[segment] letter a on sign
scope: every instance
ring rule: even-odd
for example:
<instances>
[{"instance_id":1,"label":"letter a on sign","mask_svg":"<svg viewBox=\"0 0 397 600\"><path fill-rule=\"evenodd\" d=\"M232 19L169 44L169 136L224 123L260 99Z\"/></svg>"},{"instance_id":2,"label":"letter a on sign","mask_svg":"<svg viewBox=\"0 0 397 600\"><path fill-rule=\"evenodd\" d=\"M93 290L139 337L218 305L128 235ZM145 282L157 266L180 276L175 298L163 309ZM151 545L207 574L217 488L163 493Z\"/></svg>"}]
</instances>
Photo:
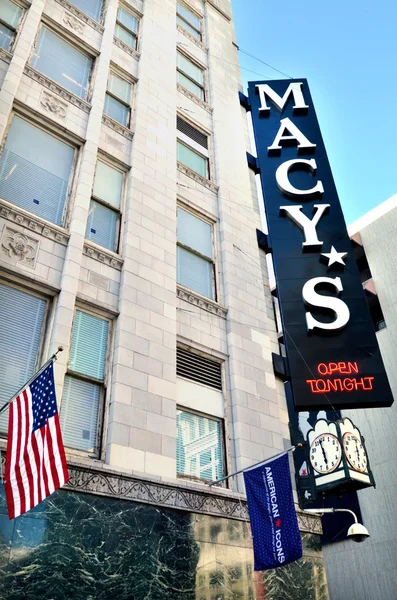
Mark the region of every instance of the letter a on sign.
<instances>
[{"instance_id":1,"label":"letter a on sign","mask_svg":"<svg viewBox=\"0 0 397 600\"><path fill-rule=\"evenodd\" d=\"M315 394L306 381L312 380L318 364L357 363L360 375L366 381L370 379L372 387L355 386L350 392L340 386L332 392L332 404L337 409L391 406L393 400L356 262L353 246L349 237L307 82L303 79L291 80L257 81L249 83L248 98L243 99L243 104L251 113L257 154L256 165L261 180L269 238L267 247L271 249L288 367L287 371L296 411L321 410L329 407L327 396L317 389ZM331 375L328 379L333 386L335 377Z\"/></svg>"}]
</instances>

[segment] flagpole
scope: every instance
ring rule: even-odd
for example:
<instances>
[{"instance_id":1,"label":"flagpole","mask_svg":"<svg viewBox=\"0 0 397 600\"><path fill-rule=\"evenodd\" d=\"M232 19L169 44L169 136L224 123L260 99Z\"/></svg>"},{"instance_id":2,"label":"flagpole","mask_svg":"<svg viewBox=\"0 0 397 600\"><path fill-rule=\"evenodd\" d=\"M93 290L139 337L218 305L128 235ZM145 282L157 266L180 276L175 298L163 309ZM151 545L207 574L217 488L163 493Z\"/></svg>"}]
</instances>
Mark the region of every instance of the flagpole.
<instances>
[{"instance_id":1,"label":"flagpole","mask_svg":"<svg viewBox=\"0 0 397 600\"><path fill-rule=\"evenodd\" d=\"M17 393L14 394L12 398L3 405L0 409L0 416L2 413L20 393L24 389L39 375L40 375L51 362L57 360L57 354L63 351L63 347L59 345L58 349L38 371L34 373L30 379L19 389Z\"/></svg>"},{"instance_id":2,"label":"flagpole","mask_svg":"<svg viewBox=\"0 0 397 600\"><path fill-rule=\"evenodd\" d=\"M303 443L299 443L295 446L292 446L286 450L271 457L269 457L258 462L233 473L210 483L207 485L210 487L237 475L263 464L266 464L271 461L288 453L296 450L296 448L303 447Z\"/></svg>"}]
</instances>

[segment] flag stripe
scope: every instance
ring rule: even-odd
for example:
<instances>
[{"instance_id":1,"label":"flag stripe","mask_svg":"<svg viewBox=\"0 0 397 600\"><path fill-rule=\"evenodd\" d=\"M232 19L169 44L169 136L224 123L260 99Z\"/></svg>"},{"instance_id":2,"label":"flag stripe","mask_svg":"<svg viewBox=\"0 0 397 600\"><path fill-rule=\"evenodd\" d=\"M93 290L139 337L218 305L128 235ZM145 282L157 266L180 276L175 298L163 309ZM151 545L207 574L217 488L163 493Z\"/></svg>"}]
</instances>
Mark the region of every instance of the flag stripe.
<instances>
[{"instance_id":1,"label":"flag stripe","mask_svg":"<svg viewBox=\"0 0 397 600\"><path fill-rule=\"evenodd\" d=\"M28 511L68 481L68 473L57 408L53 375L53 362L41 371L11 404L9 411L9 423L5 475L4 481L9 517L12 519Z\"/></svg>"}]
</instances>

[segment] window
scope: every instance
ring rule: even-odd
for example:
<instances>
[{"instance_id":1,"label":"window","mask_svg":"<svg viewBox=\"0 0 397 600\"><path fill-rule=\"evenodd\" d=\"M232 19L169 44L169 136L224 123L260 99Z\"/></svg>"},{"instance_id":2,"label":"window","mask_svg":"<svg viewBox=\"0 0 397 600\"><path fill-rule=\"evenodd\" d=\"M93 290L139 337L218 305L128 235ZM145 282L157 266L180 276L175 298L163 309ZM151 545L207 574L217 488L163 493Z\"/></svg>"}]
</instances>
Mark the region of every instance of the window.
<instances>
[{"instance_id":1,"label":"window","mask_svg":"<svg viewBox=\"0 0 397 600\"><path fill-rule=\"evenodd\" d=\"M16 287L0 282L0 407L9 400L30 378L38 367L38 357L42 335L47 303L44 299L31 293L27 293ZM6 411L0 416L0 431L7 432L8 412ZM23 339L28 343L20 343Z\"/></svg>"},{"instance_id":2,"label":"window","mask_svg":"<svg viewBox=\"0 0 397 600\"><path fill-rule=\"evenodd\" d=\"M82 311L76 310L73 327L68 369L65 379L61 407L60 419L65 446L76 449L90 452L99 450L99 438L100 430L99 425L101 404L104 396L105 363L106 359L109 322L105 320Z\"/></svg>"},{"instance_id":3,"label":"window","mask_svg":"<svg viewBox=\"0 0 397 600\"><path fill-rule=\"evenodd\" d=\"M186 30L197 39L200 40L202 39L201 32L201 19L190 9L186 5L181 2L177 2L177 22Z\"/></svg>"},{"instance_id":4,"label":"window","mask_svg":"<svg viewBox=\"0 0 397 600\"><path fill-rule=\"evenodd\" d=\"M12 121L3 151L0 158L0 197L24 209L58 225L62 224L64 208L66 199L74 154L74 149L70 146L19 117L15 116Z\"/></svg>"},{"instance_id":5,"label":"window","mask_svg":"<svg viewBox=\"0 0 397 600\"><path fill-rule=\"evenodd\" d=\"M122 7L119 7L117 15L117 18L115 30L115 36L123 42L134 49L138 48L137 47L137 42L138 20L134 15Z\"/></svg>"},{"instance_id":6,"label":"window","mask_svg":"<svg viewBox=\"0 0 397 600\"><path fill-rule=\"evenodd\" d=\"M177 128L178 132L177 147L177 161L191 169L203 177L209 178L209 164L208 141L208 137L197 129L179 117L177 117Z\"/></svg>"},{"instance_id":7,"label":"window","mask_svg":"<svg viewBox=\"0 0 397 600\"><path fill-rule=\"evenodd\" d=\"M68 0L83 12L93 19L93 20L98 21L101 13L102 5L102 0Z\"/></svg>"},{"instance_id":8,"label":"window","mask_svg":"<svg viewBox=\"0 0 397 600\"><path fill-rule=\"evenodd\" d=\"M177 234L178 245L177 250L177 282L182 285L201 294L211 299L215 299L215 286L212 231L212 225L209 223L178 207L177 212L178 219Z\"/></svg>"},{"instance_id":9,"label":"window","mask_svg":"<svg viewBox=\"0 0 397 600\"><path fill-rule=\"evenodd\" d=\"M197 65L191 60L179 52L177 52L177 82L201 99L205 101L204 82L204 70Z\"/></svg>"},{"instance_id":10,"label":"window","mask_svg":"<svg viewBox=\"0 0 397 600\"><path fill-rule=\"evenodd\" d=\"M113 72L110 72L109 75L107 91L105 99L104 113L127 128L130 121L130 108L132 84Z\"/></svg>"},{"instance_id":11,"label":"window","mask_svg":"<svg viewBox=\"0 0 397 600\"><path fill-rule=\"evenodd\" d=\"M22 8L9 0L0 0L0 47L8 51L11 47L14 41L16 35L16 31L22 14Z\"/></svg>"},{"instance_id":12,"label":"window","mask_svg":"<svg viewBox=\"0 0 397 600\"><path fill-rule=\"evenodd\" d=\"M36 69L81 98L87 98L89 76L93 60L44 26L43 26L40 32L31 64Z\"/></svg>"},{"instance_id":13,"label":"window","mask_svg":"<svg viewBox=\"0 0 397 600\"><path fill-rule=\"evenodd\" d=\"M222 426L221 421L188 411L180 409L177 409L177 472L179 476L184 476L213 481L222 478L224 470L223 467L223 443Z\"/></svg>"},{"instance_id":14,"label":"window","mask_svg":"<svg viewBox=\"0 0 397 600\"><path fill-rule=\"evenodd\" d=\"M98 159L94 180L93 190L86 230L86 238L113 251L117 251L118 234L120 219L120 213L124 174L113 167Z\"/></svg>"}]
</instances>

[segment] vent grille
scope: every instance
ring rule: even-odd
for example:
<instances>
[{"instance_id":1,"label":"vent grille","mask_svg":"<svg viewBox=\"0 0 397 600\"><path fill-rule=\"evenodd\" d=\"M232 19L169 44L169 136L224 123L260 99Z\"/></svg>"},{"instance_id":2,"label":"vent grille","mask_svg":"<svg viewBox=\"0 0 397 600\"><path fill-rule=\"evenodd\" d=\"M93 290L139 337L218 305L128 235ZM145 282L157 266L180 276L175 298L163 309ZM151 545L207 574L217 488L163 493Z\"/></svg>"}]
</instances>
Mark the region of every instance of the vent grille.
<instances>
[{"instance_id":1,"label":"vent grille","mask_svg":"<svg viewBox=\"0 0 397 600\"><path fill-rule=\"evenodd\" d=\"M184 134L204 148L208 150L208 137L196 129L188 123L179 117L177 117L177 128L180 132Z\"/></svg>"},{"instance_id":2,"label":"vent grille","mask_svg":"<svg viewBox=\"0 0 397 600\"><path fill-rule=\"evenodd\" d=\"M177 348L177 375L203 384L218 390L222 390L221 364L180 348Z\"/></svg>"}]
</instances>

